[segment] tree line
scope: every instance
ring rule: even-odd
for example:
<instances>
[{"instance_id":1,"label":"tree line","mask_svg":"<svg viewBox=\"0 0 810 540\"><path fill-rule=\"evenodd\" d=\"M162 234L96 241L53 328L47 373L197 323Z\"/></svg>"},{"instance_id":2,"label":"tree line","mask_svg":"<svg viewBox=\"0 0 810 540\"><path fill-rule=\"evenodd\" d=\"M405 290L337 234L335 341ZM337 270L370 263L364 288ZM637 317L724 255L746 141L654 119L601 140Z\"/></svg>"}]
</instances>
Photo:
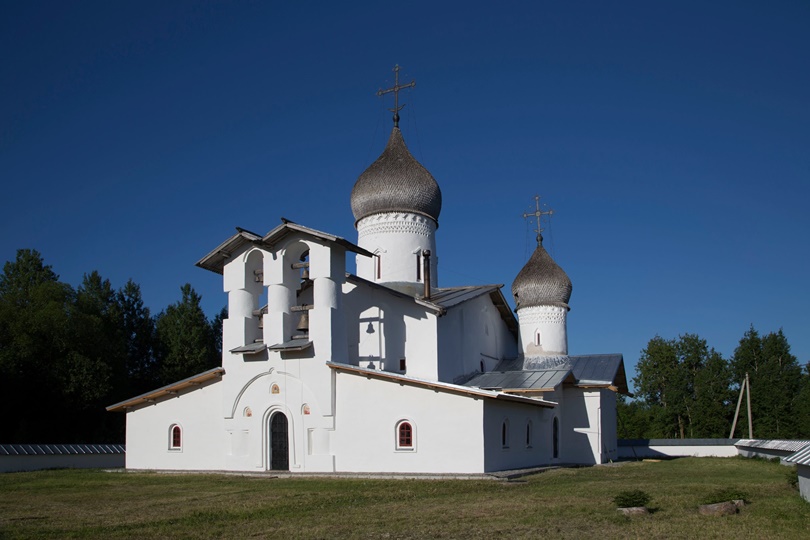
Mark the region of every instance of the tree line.
<instances>
[{"instance_id":1,"label":"tree line","mask_svg":"<svg viewBox=\"0 0 810 540\"><path fill-rule=\"evenodd\" d=\"M154 316L143 303L140 286L131 279L117 290L95 270L85 275L77 288L63 282L37 251L23 248L17 252L15 260L6 262L0 275L0 405L3 411L0 435L1 443L118 443L124 441L125 415L106 412L105 407L219 365L221 356L221 327L225 312L224 308L212 321L207 318L200 306L200 297L188 283L181 287L181 298Z\"/></svg>"},{"instance_id":2,"label":"tree line","mask_svg":"<svg viewBox=\"0 0 810 540\"><path fill-rule=\"evenodd\" d=\"M791 353L787 339L781 330L762 335L752 326L741 339L731 358L726 359L707 344L706 340L692 333L668 340L658 336L652 338L641 352L634 379L635 400L620 400L618 408L619 438L722 438L729 437L743 382L748 373L750 393L753 436L759 439L783 439L810 438L810 361L803 368ZM742 401L734 437L748 438L747 396Z\"/></svg>"}]
</instances>

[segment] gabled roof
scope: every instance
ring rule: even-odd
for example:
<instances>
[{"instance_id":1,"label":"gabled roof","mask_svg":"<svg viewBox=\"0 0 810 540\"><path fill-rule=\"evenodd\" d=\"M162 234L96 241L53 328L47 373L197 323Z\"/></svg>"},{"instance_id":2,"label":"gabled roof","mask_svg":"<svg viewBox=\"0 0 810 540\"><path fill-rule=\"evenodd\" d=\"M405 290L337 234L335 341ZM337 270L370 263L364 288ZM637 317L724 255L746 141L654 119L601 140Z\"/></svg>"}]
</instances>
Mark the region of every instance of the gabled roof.
<instances>
[{"instance_id":1,"label":"gabled roof","mask_svg":"<svg viewBox=\"0 0 810 540\"><path fill-rule=\"evenodd\" d=\"M362 376L430 389L434 391L450 393L472 397L517 402L550 408L557 406L556 402L533 398L518 396L495 391L442 382L425 380L397 373L364 368L357 366L333 362L327 362L327 366L335 370Z\"/></svg>"},{"instance_id":2,"label":"gabled roof","mask_svg":"<svg viewBox=\"0 0 810 540\"><path fill-rule=\"evenodd\" d=\"M810 445L810 440L782 440L760 439L739 439L736 444L737 447L759 448L762 449L783 451L790 452L796 452Z\"/></svg>"},{"instance_id":3,"label":"gabled roof","mask_svg":"<svg viewBox=\"0 0 810 540\"><path fill-rule=\"evenodd\" d=\"M622 354L604 354L603 355L561 356L508 359L500 362L494 371L480 374L468 380L464 385L485 388L497 388L512 392L549 391L565 382L584 388L610 388L620 393L627 394L628 390Z\"/></svg>"},{"instance_id":4,"label":"gabled roof","mask_svg":"<svg viewBox=\"0 0 810 540\"><path fill-rule=\"evenodd\" d=\"M202 383L221 378L225 371L222 367L217 367L176 382L107 407L106 410L111 412L126 411L126 409L149 402L153 402L159 398L177 394L182 390L201 385Z\"/></svg>"},{"instance_id":5,"label":"gabled roof","mask_svg":"<svg viewBox=\"0 0 810 540\"><path fill-rule=\"evenodd\" d=\"M291 234L297 232L339 245L349 251L371 257L372 253L340 237L303 226L282 218L283 223L269 232L263 237L250 231L237 227L237 233L229 238L195 264L199 267L222 275L224 266L233 255L246 245L253 244L267 249L272 250L276 244Z\"/></svg>"}]
</instances>

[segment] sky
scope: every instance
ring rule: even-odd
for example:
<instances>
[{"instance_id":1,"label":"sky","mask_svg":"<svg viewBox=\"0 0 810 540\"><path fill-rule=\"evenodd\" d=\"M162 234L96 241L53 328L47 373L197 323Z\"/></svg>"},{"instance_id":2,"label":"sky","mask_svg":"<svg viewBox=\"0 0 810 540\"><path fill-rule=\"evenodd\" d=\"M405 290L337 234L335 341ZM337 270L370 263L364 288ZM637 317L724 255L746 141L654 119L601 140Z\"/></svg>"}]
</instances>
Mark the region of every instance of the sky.
<instances>
[{"instance_id":1,"label":"sky","mask_svg":"<svg viewBox=\"0 0 810 540\"><path fill-rule=\"evenodd\" d=\"M696 333L727 358L752 324L761 334L782 329L802 365L810 360L810 213L810 3L801 0L766 2L729 1L407 2L0 1L0 262L13 260L19 248L37 249L63 281L78 287L84 274L96 270L117 288L133 278L154 314L180 299L180 286L191 282L211 318L227 303L220 276L193 265L240 227L264 234L285 218L357 242L349 198L354 181L380 155L390 132L392 99L375 96L393 83L393 65L401 65L400 82L416 81L415 88L401 92L401 129L412 154L435 176L444 196L437 236L440 286L499 283L512 306L511 283L535 247L533 227L521 215L534 209L534 195L555 212L544 228L545 246L574 283L568 325L570 354L623 352L630 379L641 351L651 338Z\"/></svg>"}]
</instances>

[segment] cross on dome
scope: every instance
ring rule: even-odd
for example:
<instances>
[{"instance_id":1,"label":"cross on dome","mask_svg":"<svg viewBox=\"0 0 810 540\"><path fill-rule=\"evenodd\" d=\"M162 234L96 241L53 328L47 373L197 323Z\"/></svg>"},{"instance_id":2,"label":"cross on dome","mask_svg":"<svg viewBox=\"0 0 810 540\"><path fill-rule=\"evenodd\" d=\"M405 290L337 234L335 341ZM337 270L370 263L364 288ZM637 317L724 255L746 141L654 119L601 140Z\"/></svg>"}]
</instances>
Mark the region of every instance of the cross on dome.
<instances>
[{"instance_id":1,"label":"cross on dome","mask_svg":"<svg viewBox=\"0 0 810 540\"><path fill-rule=\"evenodd\" d=\"M381 97L386 94L393 92L395 97L395 107L388 110L394 113L393 119L395 127L398 127L399 120L400 118L398 113L405 105L399 106L398 103L398 94L400 90L407 88L411 88L415 87L415 80L412 80L409 84L399 85L398 76L400 69L400 67L397 63L393 69L395 76L395 83L393 87L384 90L381 88L377 91L376 95Z\"/></svg>"},{"instance_id":2,"label":"cross on dome","mask_svg":"<svg viewBox=\"0 0 810 540\"><path fill-rule=\"evenodd\" d=\"M531 213L523 213L523 219L534 217L536 221L536 226L535 231L537 235L536 239L539 246L542 242L542 233L544 229L541 226L541 219L543 215L550 216L554 214L554 210L541 211L539 201L541 197L538 195L534 195L535 203L535 211Z\"/></svg>"}]
</instances>

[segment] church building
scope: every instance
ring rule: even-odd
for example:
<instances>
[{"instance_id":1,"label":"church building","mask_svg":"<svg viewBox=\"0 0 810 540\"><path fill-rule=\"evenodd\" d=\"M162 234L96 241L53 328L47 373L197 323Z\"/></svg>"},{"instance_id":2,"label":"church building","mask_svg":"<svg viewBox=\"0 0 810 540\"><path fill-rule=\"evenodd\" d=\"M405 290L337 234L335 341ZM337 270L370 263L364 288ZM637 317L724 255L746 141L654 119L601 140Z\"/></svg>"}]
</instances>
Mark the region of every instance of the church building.
<instances>
[{"instance_id":1,"label":"church building","mask_svg":"<svg viewBox=\"0 0 810 540\"><path fill-rule=\"evenodd\" d=\"M263 236L240 228L196 264L221 276L228 299L228 318L224 320L222 366L108 407L126 414L126 466L131 469L396 473L481 473L554 464L600 464L617 457L616 394L628 392L621 354L568 356L567 326L572 283L543 247L539 224L536 249L511 286L518 316L510 309L499 284L440 288L437 235L443 195L434 177L410 154L398 125L397 103L391 135L381 155L356 179L350 200L358 236L355 242L286 220ZM347 257L356 257L356 274L346 272Z\"/></svg>"}]
</instances>

